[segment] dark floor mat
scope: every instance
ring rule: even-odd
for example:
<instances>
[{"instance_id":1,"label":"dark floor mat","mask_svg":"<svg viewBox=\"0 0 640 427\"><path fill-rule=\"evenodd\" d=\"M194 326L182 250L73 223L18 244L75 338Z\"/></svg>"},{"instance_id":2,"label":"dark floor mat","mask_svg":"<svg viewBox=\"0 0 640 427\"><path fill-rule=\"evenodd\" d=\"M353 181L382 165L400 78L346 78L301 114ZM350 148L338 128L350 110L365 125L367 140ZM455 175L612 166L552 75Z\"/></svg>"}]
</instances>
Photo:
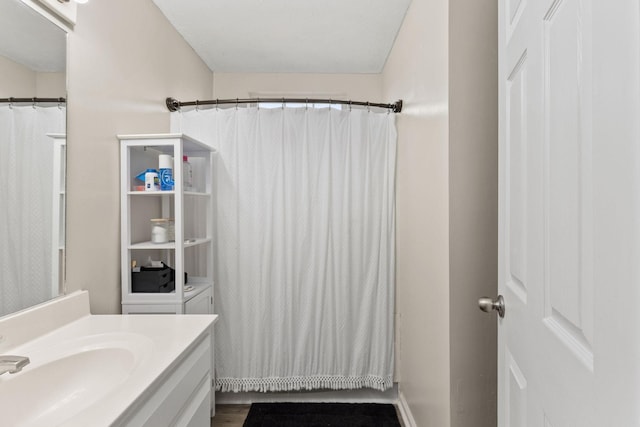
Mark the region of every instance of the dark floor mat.
<instances>
[{"instance_id":1,"label":"dark floor mat","mask_svg":"<svg viewBox=\"0 0 640 427\"><path fill-rule=\"evenodd\" d=\"M360 404L334 403L257 403L252 405L245 421L242 427L400 427L395 408L392 404L372 404L368 403Z\"/></svg>"}]
</instances>

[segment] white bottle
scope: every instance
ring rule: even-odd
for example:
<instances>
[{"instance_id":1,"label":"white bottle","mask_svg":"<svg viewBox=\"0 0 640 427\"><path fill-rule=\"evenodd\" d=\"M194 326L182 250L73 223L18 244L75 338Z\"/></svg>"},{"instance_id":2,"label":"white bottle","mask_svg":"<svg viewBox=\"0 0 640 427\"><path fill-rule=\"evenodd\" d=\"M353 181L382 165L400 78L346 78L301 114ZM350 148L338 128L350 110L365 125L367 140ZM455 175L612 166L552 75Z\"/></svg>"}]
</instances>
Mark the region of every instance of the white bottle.
<instances>
[{"instance_id":1,"label":"white bottle","mask_svg":"<svg viewBox=\"0 0 640 427\"><path fill-rule=\"evenodd\" d=\"M188 161L188 156L183 156L183 187L185 191L193 191L193 172L191 164Z\"/></svg>"},{"instance_id":2,"label":"white bottle","mask_svg":"<svg viewBox=\"0 0 640 427\"><path fill-rule=\"evenodd\" d=\"M157 171L154 169L147 169L144 176L145 178L145 191L158 191L159 189L159 180Z\"/></svg>"}]
</instances>

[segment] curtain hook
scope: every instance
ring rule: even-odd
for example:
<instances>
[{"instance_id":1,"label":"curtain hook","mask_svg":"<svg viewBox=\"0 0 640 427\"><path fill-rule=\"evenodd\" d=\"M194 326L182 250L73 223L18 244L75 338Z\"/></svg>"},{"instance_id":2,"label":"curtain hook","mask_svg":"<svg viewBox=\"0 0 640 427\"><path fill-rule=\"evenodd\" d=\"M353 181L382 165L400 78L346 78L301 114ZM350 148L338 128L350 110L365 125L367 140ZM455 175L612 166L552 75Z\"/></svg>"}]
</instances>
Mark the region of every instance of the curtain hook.
<instances>
[{"instance_id":1,"label":"curtain hook","mask_svg":"<svg viewBox=\"0 0 640 427\"><path fill-rule=\"evenodd\" d=\"M198 113L199 109L199 100L196 100L195 102L196 106L196 110Z\"/></svg>"},{"instance_id":2,"label":"curtain hook","mask_svg":"<svg viewBox=\"0 0 640 427\"><path fill-rule=\"evenodd\" d=\"M32 107L35 111L36 107L36 98L34 98L36 97L32 98Z\"/></svg>"},{"instance_id":3,"label":"curtain hook","mask_svg":"<svg viewBox=\"0 0 640 427\"><path fill-rule=\"evenodd\" d=\"M257 103L256 101L258 111L260 108L260 104L259 106L260 102L260 98L258 96L257 99Z\"/></svg>"},{"instance_id":4,"label":"curtain hook","mask_svg":"<svg viewBox=\"0 0 640 427\"><path fill-rule=\"evenodd\" d=\"M370 113L370 104L371 103L367 102L367 112Z\"/></svg>"},{"instance_id":5,"label":"curtain hook","mask_svg":"<svg viewBox=\"0 0 640 427\"><path fill-rule=\"evenodd\" d=\"M284 111L285 105L285 99L283 96L282 101L282 108Z\"/></svg>"},{"instance_id":6,"label":"curtain hook","mask_svg":"<svg viewBox=\"0 0 640 427\"><path fill-rule=\"evenodd\" d=\"M218 111L218 100L216 97L216 101L215 106L216 111Z\"/></svg>"},{"instance_id":7,"label":"curtain hook","mask_svg":"<svg viewBox=\"0 0 640 427\"><path fill-rule=\"evenodd\" d=\"M305 110L308 110L308 98L306 98L305 101Z\"/></svg>"},{"instance_id":8,"label":"curtain hook","mask_svg":"<svg viewBox=\"0 0 640 427\"><path fill-rule=\"evenodd\" d=\"M235 109L238 110L238 102L239 102L238 98L236 98L236 102Z\"/></svg>"},{"instance_id":9,"label":"curtain hook","mask_svg":"<svg viewBox=\"0 0 640 427\"><path fill-rule=\"evenodd\" d=\"M352 102L353 101L349 100L349 112L353 111L352 110Z\"/></svg>"},{"instance_id":10,"label":"curtain hook","mask_svg":"<svg viewBox=\"0 0 640 427\"><path fill-rule=\"evenodd\" d=\"M15 98L11 97L9 99L9 108L12 109L13 109L13 105L14 99Z\"/></svg>"}]
</instances>

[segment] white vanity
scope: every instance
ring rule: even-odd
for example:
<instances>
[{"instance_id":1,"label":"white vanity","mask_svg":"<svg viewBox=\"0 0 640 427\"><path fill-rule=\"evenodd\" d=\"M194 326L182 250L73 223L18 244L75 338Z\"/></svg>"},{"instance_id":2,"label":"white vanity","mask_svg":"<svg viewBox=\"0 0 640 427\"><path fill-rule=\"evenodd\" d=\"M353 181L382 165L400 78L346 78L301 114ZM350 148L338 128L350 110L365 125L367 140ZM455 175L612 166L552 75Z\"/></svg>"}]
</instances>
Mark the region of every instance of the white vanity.
<instances>
[{"instance_id":1,"label":"white vanity","mask_svg":"<svg viewBox=\"0 0 640 427\"><path fill-rule=\"evenodd\" d=\"M2 425L16 427L93 426L210 426L212 398L212 328L217 319L217 315L186 315L178 316L156 315L90 315L88 293L82 291L0 318L0 355L28 356L30 363L17 373L0 375L0 411Z\"/></svg>"}]
</instances>

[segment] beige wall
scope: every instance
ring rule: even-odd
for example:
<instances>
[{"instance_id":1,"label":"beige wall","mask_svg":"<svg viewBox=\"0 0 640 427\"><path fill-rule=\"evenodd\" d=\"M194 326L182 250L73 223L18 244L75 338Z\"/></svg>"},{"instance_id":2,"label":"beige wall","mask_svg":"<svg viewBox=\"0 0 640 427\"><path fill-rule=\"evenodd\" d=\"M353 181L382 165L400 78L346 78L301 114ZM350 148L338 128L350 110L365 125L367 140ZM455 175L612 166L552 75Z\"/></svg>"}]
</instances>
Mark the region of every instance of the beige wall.
<instances>
[{"instance_id":1,"label":"beige wall","mask_svg":"<svg viewBox=\"0 0 640 427\"><path fill-rule=\"evenodd\" d=\"M397 118L398 136L397 184L397 300L399 349L398 356L399 389L409 405L418 427L447 427L450 421L449 384L449 287L448 137L448 0L413 0L383 73L383 99L404 99L404 110Z\"/></svg>"},{"instance_id":2,"label":"beige wall","mask_svg":"<svg viewBox=\"0 0 640 427\"><path fill-rule=\"evenodd\" d=\"M186 99L207 98L212 92L211 72L173 28L150 0L95 0L78 7L78 23L69 40L68 77L68 167L67 290L89 289L92 313L120 313L119 146L116 134L166 132L169 128L169 116L163 100L168 96Z\"/></svg>"},{"instance_id":3,"label":"beige wall","mask_svg":"<svg viewBox=\"0 0 640 427\"><path fill-rule=\"evenodd\" d=\"M5 57L0 56L0 98L11 97L62 97L66 96L65 73L38 73Z\"/></svg>"},{"instance_id":4,"label":"beige wall","mask_svg":"<svg viewBox=\"0 0 640 427\"><path fill-rule=\"evenodd\" d=\"M285 96L306 98L314 96L341 99L347 99L377 102L391 102L381 99L382 85L381 86L382 77L378 74L347 74L277 73L215 73L213 86L214 92L213 96L220 99L262 96Z\"/></svg>"},{"instance_id":5,"label":"beige wall","mask_svg":"<svg viewBox=\"0 0 640 427\"><path fill-rule=\"evenodd\" d=\"M30 97L35 91L36 84L35 81L35 73L28 68L0 55L0 97L16 97L21 96Z\"/></svg>"},{"instance_id":6,"label":"beige wall","mask_svg":"<svg viewBox=\"0 0 640 427\"><path fill-rule=\"evenodd\" d=\"M497 196L498 173L497 22L497 0L449 0L449 109L450 115L449 138L450 312L451 427L494 427L497 423L497 377L497 328L495 316L482 313L477 307L477 299L483 295L495 297L497 293Z\"/></svg>"},{"instance_id":7,"label":"beige wall","mask_svg":"<svg viewBox=\"0 0 640 427\"><path fill-rule=\"evenodd\" d=\"M461 0L413 0L383 74L383 98L403 98L406 107L398 119L399 138L397 188L397 282L399 329L399 346L398 361L400 390L419 426L496 426L496 317L483 315L477 308L477 298L483 295L495 295L497 288L497 4L495 0L483 0L471 3Z\"/></svg>"},{"instance_id":8,"label":"beige wall","mask_svg":"<svg viewBox=\"0 0 640 427\"><path fill-rule=\"evenodd\" d=\"M41 97L66 97L66 74L63 72L49 72L47 73L36 73L36 96Z\"/></svg>"}]
</instances>

